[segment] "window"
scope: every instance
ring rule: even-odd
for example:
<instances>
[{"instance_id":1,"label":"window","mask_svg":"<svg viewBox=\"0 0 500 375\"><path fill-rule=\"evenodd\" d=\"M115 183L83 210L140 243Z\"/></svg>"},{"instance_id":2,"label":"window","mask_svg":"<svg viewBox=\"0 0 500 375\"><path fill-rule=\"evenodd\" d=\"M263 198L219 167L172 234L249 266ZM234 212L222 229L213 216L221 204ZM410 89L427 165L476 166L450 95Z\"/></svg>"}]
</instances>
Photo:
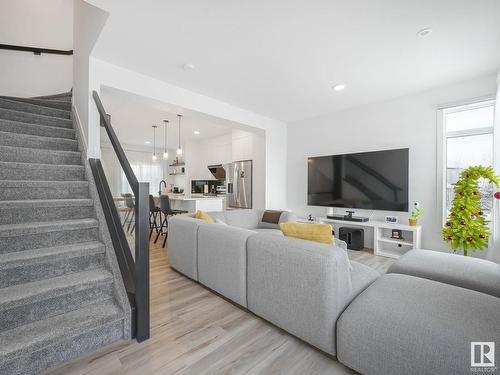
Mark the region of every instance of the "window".
<instances>
[{"instance_id":1,"label":"window","mask_svg":"<svg viewBox=\"0 0 500 375\"><path fill-rule=\"evenodd\" d=\"M132 162L131 167L139 182L149 182L150 194L154 195L158 193L157 189L160 181L162 180L163 172L161 163L155 163L151 161L146 162ZM121 193L132 193L132 191L124 172L121 169Z\"/></svg>"},{"instance_id":2,"label":"window","mask_svg":"<svg viewBox=\"0 0 500 375\"><path fill-rule=\"evenodd\" d=\"M461 172L470 166L476 165L493 166L493 138L494 116L494 101L486 101L472 104L448 108L442 111L443 120L444 143L443 148L445 173L444 178L444 205L444 221L451 206L454 195L454 185L458 180ZM494 192L493 187L486 183L480 184L480 191L482 195L482 204L487 215L491 212L493 201L492 196Z\"/></svg>"}]
</instances>

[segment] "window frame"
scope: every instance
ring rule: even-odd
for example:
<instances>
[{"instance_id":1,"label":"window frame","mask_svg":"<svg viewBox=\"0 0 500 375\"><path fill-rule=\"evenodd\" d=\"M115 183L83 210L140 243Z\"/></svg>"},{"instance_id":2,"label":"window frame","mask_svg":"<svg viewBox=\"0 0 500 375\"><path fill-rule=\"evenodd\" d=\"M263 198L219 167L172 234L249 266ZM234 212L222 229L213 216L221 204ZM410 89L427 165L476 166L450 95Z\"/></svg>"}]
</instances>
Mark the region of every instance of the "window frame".
<instances>
[{"instance_id":1,"label":"window frame","mask_svg":"<svg viewBox=\"0 0 500 375\"><path fill-rule=\"evenodd\" d=\"M485 127L448 132L446 132L446 115L449 114L492 106L495 112L495 98L491 96L489 97L478 98L469 101L439 106L436 113L437 131L437 186L436 195L438 202L438 207L441 207L440 213L442 226L446 223L448 213L446 205L446 190L447 168L447 140L450 138L455 138L480 135L493 134L493 168L497 164L495 152L495 117L493 120L493 125L489 127ZM491 225L494 229L495 214L493 205L493 210L491 218Z\"/></svg>"}]
</instances>

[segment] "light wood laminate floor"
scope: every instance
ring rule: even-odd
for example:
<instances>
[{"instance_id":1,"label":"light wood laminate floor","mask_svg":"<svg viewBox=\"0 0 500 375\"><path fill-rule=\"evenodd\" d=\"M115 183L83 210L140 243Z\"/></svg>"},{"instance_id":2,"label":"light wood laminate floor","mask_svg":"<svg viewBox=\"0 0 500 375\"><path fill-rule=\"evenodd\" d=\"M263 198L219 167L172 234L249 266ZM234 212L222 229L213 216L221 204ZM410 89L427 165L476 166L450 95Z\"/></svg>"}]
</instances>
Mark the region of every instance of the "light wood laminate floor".
<instances>
[{"instance_id":1,"label":"light wood laminate floor","mask_svg":"<svg viewBox=\"0 0 500 375\"><path fill-rule=\"evenodd\" d=\"M162 241L158 240L158 245L151 244L151 302L152 324L151 339L142 343L132 342L122 342L66 365L49 373L50 375L85 374L105 375L110 374L285 374L350 374L354 372L311 347L303 342L250 313L244 311L174 271L168 266L166 250L161 248ZM349 257L377 269L383 273L393 261L389 258L377 257L367 252L349 251Z\"/></svg>"}]
</instances>

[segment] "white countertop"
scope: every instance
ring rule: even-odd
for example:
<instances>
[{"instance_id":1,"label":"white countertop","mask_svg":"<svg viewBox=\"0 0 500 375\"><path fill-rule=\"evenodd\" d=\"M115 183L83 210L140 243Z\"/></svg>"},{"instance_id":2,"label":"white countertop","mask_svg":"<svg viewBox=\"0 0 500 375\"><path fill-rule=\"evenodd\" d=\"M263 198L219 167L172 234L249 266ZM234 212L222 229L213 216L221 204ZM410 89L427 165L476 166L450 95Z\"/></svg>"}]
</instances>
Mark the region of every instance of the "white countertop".
<instances>
[{"instance_id":1,"label":"white countertop","mask_svg":"<svg viewBox=\"0 0 500 375\"><path fill-rule=\"evenodd\" d=\"M177 195L169 196L170 200L188 201L207 200L222 200L225 198L222 196L202 196L196 197L198 196L193 197L189 197Z\"/></svg>"}]
</instances>

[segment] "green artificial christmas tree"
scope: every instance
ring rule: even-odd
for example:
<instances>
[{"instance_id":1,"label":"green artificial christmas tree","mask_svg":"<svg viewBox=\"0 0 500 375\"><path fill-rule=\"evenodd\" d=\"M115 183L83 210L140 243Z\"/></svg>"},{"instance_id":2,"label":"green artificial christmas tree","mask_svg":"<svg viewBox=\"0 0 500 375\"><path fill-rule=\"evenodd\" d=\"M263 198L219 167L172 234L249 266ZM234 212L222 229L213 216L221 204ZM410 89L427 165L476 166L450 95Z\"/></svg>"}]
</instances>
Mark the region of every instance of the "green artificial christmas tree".
<instances>
[{"instance_id":1,"label":"green artificial christmas tree","mask_svg":"<svg viewBox=\"0 0 500 375\"><path fill-rule=\"evenodd\" d=\"M496 176L492 167L474 166L462 171L454 189L455 194L447 221L443 229L443 234L444 240L450 244L453 251L456 252L458 248L463 250L463 255L467 256L468 249L474 251L487 247L490 233L487 221L480 203L481 196L478 186L479 179L485 179L499 187L500 179ZM500 194L496 193L494 198L498 198Z\"/></svg>"}]
</instances>

